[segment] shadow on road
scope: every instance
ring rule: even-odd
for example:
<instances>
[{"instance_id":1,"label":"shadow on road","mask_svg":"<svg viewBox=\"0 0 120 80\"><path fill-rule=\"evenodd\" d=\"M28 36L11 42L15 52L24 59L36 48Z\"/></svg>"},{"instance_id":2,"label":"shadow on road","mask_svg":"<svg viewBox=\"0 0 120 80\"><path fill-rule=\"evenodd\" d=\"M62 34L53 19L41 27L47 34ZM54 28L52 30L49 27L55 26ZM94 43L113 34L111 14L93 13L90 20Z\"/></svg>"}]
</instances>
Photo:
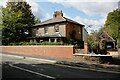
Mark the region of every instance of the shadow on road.
<instances>
[{"instance_id":1,"label":"shadow on road","mask_svg":"<svg viewBox=\"0 0 120 80\"><path fill-rule=\"evenodd\" d=\"M51 64L45 63L35 64L19 63L9 62L6 62L2 63L2 73L3 79L17 79L15 78L19 79L24 80L22 79L37 80L42 80L40 79L44 80L50 78L45 76L55 77L53 78L57 79L61 79L64 78L62 79L66 78L68 79L70 78L74 79L87 78L92 78L90 79L97 78L108 78L110 80L113 78L120 78L119 76L120 74L111 73L101 72L94 71L88 70L76 69L64 67L58 66ZM10 66L9 64L13 64L11 65L15 66L28 70L41 74L41 75L42 76L38 75L22 70L16 69Z\"/></svg>"}]
</instances>

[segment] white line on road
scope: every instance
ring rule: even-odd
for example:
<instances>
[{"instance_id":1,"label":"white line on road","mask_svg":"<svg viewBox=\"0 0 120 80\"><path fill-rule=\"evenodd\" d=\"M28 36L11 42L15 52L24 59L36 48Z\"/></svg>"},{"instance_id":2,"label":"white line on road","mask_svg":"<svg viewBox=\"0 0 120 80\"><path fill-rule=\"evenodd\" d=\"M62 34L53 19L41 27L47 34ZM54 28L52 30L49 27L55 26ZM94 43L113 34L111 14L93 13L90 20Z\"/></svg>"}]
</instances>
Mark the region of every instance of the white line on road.
<instances>
[{"instance_id":1,"label":"white line on road","mask_svg":"<svg viewBox=\"0 0 120 80\"><path fill-rule=\"evenodd\" d=\"M19 58L25 58L22 56L13 55L7 54L0 54L2 56L6 56L11 57L14 58L12 57Z\"/></svg>"},{"instance_id":2,"label":"white line on road","mask_svg":"<svg viewBox=\"0 0 120 80\"><path fill-rule=\"evenodd\" d=\"M34 60L47 62L56 63L56 61L54 60L50 60L44 59L32 58L29 57L29 60Z\"/></svg>"},{"instance_id":3,"label":"white line on road","mask_svg":"<svg viewBox=\"0 0 120 80\"><path fill-rule=\"evenodd\" d=\"M36 74L37 75L42 76L47 78L56 79L55 77L50 76L36 72L26 69L20 67L14 66L11 64L8 65L14 68L18 69L29 72L30 73Z\"/></svg>"},{"instance_id":4,"label":"white line on road","mask_svg":"<svg viewBox=\"0 0 120 80\"><path fill-rule=\"evenodd\" d=\"M24 60L32 60L41 61L53 63L56 63L56 61L54 60L43 59L37 58L27 57L26 56ZM5 56L11 57L14 58L12 57L19 58L24 58L24 56L13 55L7 54L0 54L0 55Z\"/></svg>"}]
</instances>

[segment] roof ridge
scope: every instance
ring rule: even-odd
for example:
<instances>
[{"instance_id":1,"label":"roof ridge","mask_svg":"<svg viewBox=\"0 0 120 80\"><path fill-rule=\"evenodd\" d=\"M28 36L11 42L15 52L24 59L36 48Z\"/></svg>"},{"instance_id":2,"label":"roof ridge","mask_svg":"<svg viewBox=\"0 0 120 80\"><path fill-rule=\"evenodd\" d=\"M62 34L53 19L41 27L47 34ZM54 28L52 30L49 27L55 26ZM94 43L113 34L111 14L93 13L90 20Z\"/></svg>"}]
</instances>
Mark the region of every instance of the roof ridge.
<instances>
[{"instance_id":1,"label":"roof ridge","mask_svg":"<svg viewBox=\"0 0 120 80\"><path fill-rule=\"evenodd\" d=\"M78 22L71 19L67 18L63 16L64 17L58 18L52 18L44 21L39 24L35 24L34 26L36 26L48 24L60 22L66 21L70 22L81 25L81 26L85 26L83 25Z\"/></svg>"},{"instance_id":2,"label":"roof ridge","mask_svg":"<svg viewBox=\"0 0 120 80\"><path fill-rule=\"evenodd\" d=\"M48 21L54 18L51 18L42 22L41 23L47 22Z\"/></svg>"},{"instance_id":3,"label":"roof ridge","mask_svg":"<svg viewBox=\"0 0 120 80\"><path fill-rule=\"evenodd\" d=\"M66 21L71 21L78 24L82 25L84 24L81 24L78 22L68 18L64 17L62 18L65 18Z\"/></svg>"}]
</instances>

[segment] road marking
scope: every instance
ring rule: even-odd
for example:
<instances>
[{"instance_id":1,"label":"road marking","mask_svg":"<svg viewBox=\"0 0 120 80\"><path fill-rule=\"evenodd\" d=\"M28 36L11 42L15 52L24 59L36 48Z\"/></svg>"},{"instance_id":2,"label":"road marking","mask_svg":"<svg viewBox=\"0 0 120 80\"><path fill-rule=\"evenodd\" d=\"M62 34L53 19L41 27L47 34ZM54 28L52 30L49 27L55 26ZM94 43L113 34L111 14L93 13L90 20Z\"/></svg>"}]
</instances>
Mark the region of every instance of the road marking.
<instances>
[{"instance_id":1,"label":"road marking","mask_svg":"<svg viewBox=\"0 0 120 80\"><path fill-rule=\"evenodd\" d=\"M24 58L24 56L20 56L14 55L5 54L1 54L2 56L6 56L10 57L14 58L12 57L19 58Z\"/></svg>"},{"instance_id":2,"label":"road marking","mask_svg":"<svg viewBox=\"0 0 120 80\"><path fill-rule=\"evenodd\" d=\"M99 71L99 72L120 73L120 72L117 72L117 71L111 71L110 70L108 71L108 70L97 70L98 69L84 68L84 67L75 67L75 66L69 66L70 65L52 64L52 65L62 66L63 67L75 68L75 69L84 69L85 70ZM38 59L38 58L32 58L32 57L28 57L25 59L24 60L33 61L34 60L35 61L36 60L38 63L39 61L51 62L51 63L49 63L50 65L51 63L55 63L56 61L53 60L47 60L47 59ZM3 55L5 56L13 57L13 56L18 58L23 58L24 56L17 56L17 55L8 55L8 54L2 54ZM0 54L1 55L1 54Z\"/></svg>"},{"instance_id":3,"label":"road marking","mask_svg":"<svg viewBox=\"0 0 120 80\"><path fill-rule=\"evenodd\" d=\"M44 59L32 58L29 57L28 59L31 60L43 61L47 62L56 63L56 61L54 60L50 60ZM26 59L27 59L27 58L26 57Z\"/></svg>"},{"instance_id":4,"label":"road marking","mask_svg":"<svg viewBox=\"0 0 120 80\"><path fill-rule=\"evenodd\" d=\"M27 57L15 55L3 54L1 55L4 56L12 57L13 59L13 57L17 58L21 58L25 60L31 60L42 61L47 62L56 63L56 61L54 60L43 59L37 58Z\"/></svg>"},{"instance_id":5,"label":"road marking","mask_svg":"<svg viewBox=\"0 0 120 80\"><path fill-rule=\"evenodd\" d=\"M11 64L8 65L14 68L18 69L29 72L30 73L36 74L37 75L42 76L47 78L56 79L55 77L50 76L36 72L26 69L20 67L14 66Z\"/></svg>"},{"instance_id":6,"label":"road marking","mask_svg":"<svg viewBox=\"0 0 120 80\"><path fill-rule=\"evenodd\" d=\"M53 64L51 65L55 65L59 66L72 68L77 69L89 70L102 72L106 72L109 73L107 72L112 73L120 73L120 72L112 71L104 70L100 70L88 68L80 67L71 66L58 64Z\"/></svg>"}]
</instances>

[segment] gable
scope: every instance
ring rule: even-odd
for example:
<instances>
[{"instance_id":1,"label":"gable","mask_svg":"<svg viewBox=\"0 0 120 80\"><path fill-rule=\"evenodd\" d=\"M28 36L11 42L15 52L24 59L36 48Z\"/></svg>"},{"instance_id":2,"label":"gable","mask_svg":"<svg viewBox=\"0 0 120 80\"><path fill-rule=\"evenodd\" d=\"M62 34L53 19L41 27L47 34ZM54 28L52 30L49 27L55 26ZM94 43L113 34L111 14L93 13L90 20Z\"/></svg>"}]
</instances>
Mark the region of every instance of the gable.
<instances>
[{"instance_id":1,"label":"gable","mask_svg":"<svg viewBox=\"0 0 120 80\"><path fill-rule=\"evenodd\" d=\"M114 42L115 41L107 32L103 32L100 36L100 39L104 39L108 42Z\"/></svg>"}]
</instances>

